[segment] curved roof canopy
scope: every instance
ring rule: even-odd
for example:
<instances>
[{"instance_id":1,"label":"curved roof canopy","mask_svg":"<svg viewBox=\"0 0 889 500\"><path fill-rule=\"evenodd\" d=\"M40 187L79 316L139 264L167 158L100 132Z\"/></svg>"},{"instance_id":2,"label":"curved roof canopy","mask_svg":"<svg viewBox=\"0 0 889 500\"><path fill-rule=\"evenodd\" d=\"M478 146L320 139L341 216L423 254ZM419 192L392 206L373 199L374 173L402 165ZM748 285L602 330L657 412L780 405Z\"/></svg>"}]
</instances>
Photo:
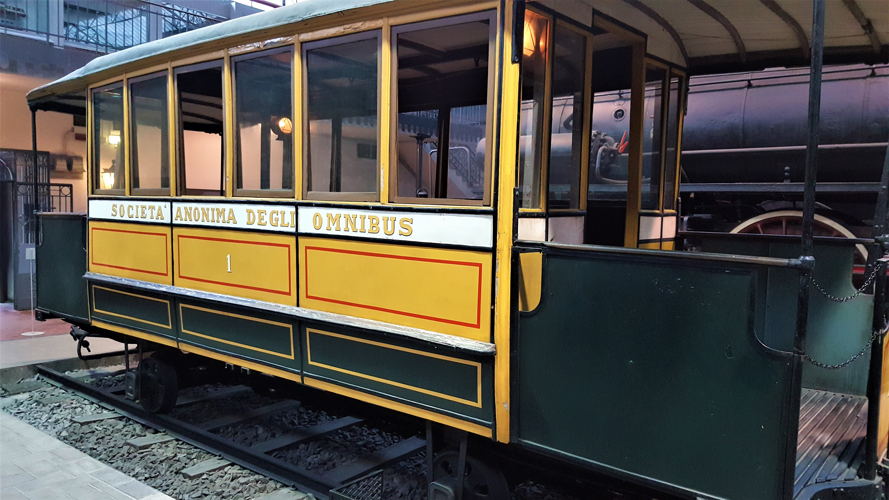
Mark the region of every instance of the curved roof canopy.
<instances>
[{"instance_id":1,"label":"curved roof canopy","mask_svg":"<svg viewBox=\"0 0 889 500\"><path fill-rule=\"evenodd\" d=\"M542 0L543 5L549 5L582 21L590 22L595 10L647 34L650 53L688 68L694 74L758 69L770 66L807 65L812 17L812 0ZM83 98L83 90L90 84L112 77L128 68L161 63L203 50L215 50L225 47L231 38L250 41L292 34L312 20L334 15L345 23L360 19L361 11L377 6L393 8L418 5L409 0L301 0L295 4L179 34L99 57L68 75L31 91L27 97L33 107L70 112L72 103ZM889 61L889 0L826 0L825 63L855 62L872 63Z\"/></svg>"}]
</instances>

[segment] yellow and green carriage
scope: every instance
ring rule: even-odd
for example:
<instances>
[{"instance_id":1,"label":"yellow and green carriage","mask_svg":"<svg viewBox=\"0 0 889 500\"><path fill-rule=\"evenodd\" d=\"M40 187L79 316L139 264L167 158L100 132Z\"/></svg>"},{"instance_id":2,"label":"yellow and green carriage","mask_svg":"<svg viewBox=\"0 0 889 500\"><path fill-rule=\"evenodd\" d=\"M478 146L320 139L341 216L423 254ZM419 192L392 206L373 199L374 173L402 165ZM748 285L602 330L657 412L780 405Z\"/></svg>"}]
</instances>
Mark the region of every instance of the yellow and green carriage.
<instances>
[{"instance_id":1,"label":"yellow and green carriage","mask_svg":"<svg viewBox=\"0 0 889 500\"><path fill-rule=\"evenodd\" d=\"M84 115L88 125L88 214L40 214L37 256L37 316L64 318L85 333L122 339L156 352L188 353L388 408L471 436L469 453L528 453L679 496L746 498L817 497L836 490L876 499L883 491L878 471L889 431L883 363L883 241L802 238L747 235L678 234L679 156L687 74L809 62L809 38L819 59L824 36L799 27L812 21L810 6L793 2L643 1L310 0L109 54L28 95L32 109ZM850 25L827 21L827 59L864 60L874 57L872 46L848 45ZM871 280L855 295L849 279L855 245L869 246ZM430 491L460 497L460 485L435 477ZM688 34L697 26L722 34L710 45ZM862 16L886 16L877 1L858 8ZM877 215L878 235L885 233L885 186ZM816 0L814 26L823 21L824 3ZM856 295L839 303L827 296Z\"/></svg>"}]
</instances>

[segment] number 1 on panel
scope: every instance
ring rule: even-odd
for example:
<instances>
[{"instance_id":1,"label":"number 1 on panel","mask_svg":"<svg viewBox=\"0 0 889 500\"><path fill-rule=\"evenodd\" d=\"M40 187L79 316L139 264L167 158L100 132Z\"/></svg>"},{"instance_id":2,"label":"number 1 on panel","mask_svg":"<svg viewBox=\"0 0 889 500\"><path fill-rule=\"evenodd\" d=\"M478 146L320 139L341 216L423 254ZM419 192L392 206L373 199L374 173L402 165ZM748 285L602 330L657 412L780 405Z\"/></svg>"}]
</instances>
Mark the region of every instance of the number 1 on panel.
<instances>
[{"instance_id":1,"label":"number 1 on panel","mask_svg":"<svg viewBox=\"0 0 889 500\"><path fill-rule=\"evenodd\" d=\"M226 262L227 272L230 273L232 272L231 265L231 256L232 255L228 254L226 256Z\"/></svg>"}]
</instances>

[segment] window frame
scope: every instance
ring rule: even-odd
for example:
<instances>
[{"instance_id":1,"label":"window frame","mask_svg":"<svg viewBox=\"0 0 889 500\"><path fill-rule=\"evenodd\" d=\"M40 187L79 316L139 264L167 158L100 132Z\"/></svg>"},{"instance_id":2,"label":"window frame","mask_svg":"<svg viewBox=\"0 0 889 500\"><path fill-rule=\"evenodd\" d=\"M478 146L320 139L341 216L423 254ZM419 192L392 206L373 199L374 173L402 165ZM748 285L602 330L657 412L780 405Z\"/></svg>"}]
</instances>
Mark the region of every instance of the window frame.
<instances>
[{"instance_id":1,"label":"window frame","mask_svg":"<svg viewBox=\"0 0 889 500\"><path fill-rule=\"evenodd\" d=\"M127 103L128 97L126 75L121 76L88 88L88 151L89 167L88 171L89 183L89 192L94 195L111 196L126 196L129 183L128 176L128 135L126 118L128 111ZM98 152L96 146L100 136L95 131L96 113L94 99L95 94L119 86L121 90L121 141L120 148L123 164L120 169L120 173L124 175L123 188L115 189L101 189L101 173L97 171Z\"/></svg>"},{"instance_id":2,"label":"window frame","mask_svg":"<svg viewBox=\"0 0 889 500\"><path fill-rule=\"evenodd\" d=\"M175 123L175 165L172 169L175 173L175 190L172 197L180 198L193 197L215 199L226 198L229 191L229 178L228 173L230 160L229 145L229 137L231 133L228 116L229 107L226 102L228 82L227 57L221 53L215 52L201 55L199 59L178 61L174 62L170 70L173 83L173 119ZM222 95L222 131L221 142L222 149L220 177L220 194L204 194L188 192L185 160L184 137L184 129L179 98L178 75L216 67L217 65L221 71Z\"/></svg>"},{"instance_id":3,"label":"window frame","mask_svg":"<svg viewBox=\"0 0 889 500\"><path fill-rule=\"evenodd\" d=\"M390 94L390 105L389 142L388 146L390 160L388 185L389 189L389 203L394 204L484 207L490 207L492 202L493 160L495 152L494 127L496 99L495 89L497 68L500 63L497 52L498 10L495 8L395 25L391 27L389 38L391 87L387 90ZM487 81L486 86L486 118L485 130L486 150L484 164L484 183L482 199L478 200L429 197L425 198L398 196L398 187L397 141L398 133L398 69L397 38L399 34L433 28L466 23L481 20L487 20L489 24Z\"/></svg>"},{"instance_id":4,"label":"window frame","mask_svg":"<svg viewBox=\"0 0 889 500\"><path fill-rule=\"evenodd\" d=\"M642 166L639 189L640 199L640 214L663 214L664 187L666 155L666 145L669 103L669 86L671 75L671 65L646 53L643 61L646 72L649 66L662 70L664 75L660 83L661 87L660 117L658 126L660 130L660 135L658 143L659 160L657 165L652 167L652 172L657 171L659 176L656 201L654 208L644 208L644 158L645 152L641 151L640 155ZM643 85L648 83L643 74ZM641 126L644 133L644 119Z\"/></svg>"},{"instance_id":5,"label":"window frame","mask_svg":"<svg viewBox=\"0 0 889 500\"><path fill-rule=\"evenodd\" d=\"M170 196L171 189L174 184L173 175L174 171L170 159L170 152L174 146L170 138L170 103L171 95L169 71L166 67L161 69L156 69L149 72L126 78L127 98L125 105L128 124L127 137L127 146L125 154L127 155L127 184L128 194L136 196ZM167 153L168 188L138 188L133 186L133 173L134 165L132 159L137 156L135 150L137 142L132 139L136 136L134 128L136 124L133 118L133 97L130 85L136 83L160 77L164 78L166 96L164 101L165 119L167 130L162 139L167 141L168 155Z\"/></svg>"},{"instance_id":6,"label":"window frame","mask_svg":"<svg viewBox=\"0 0 889 500\"><path fill-rule=\"evenodd\" d=\"M544 192L541 201L541 208L548 214L578 214L585 213L589 189L588 184L590 144L590 138L593 104L592 81L594 41L591 29L586 27L581 27L560 17L553 16L549 44L549 55L547 73L548 84L547 85L549 109L548 120L545 124L549 131L546 146L545 174L542 174L541 184ZM552 136L552 125L553 93L552 84L555 67L555 41L556 35L560 29L566 29L584 38L583 97L583 112L581 130L581 149L579 157L580 162L578 176L577 208L553 208L549 206L549 185L551 162Z\"/></svg>"},{"instance_id":7,"label":"window frame","mask_svg":"<svg viewBox=\"0 0 889 500\"><path fill-rule=\"evenodd\" d=\"M298 126L296 118L296 101L294 97L294 91L296 80L296 52L303 49L291 43L248 51L230 55L229 63L231 68L230 73L232 122L230 131L233 147L232 196L242 198L294 198L298 183L297 179L300 169L296 163L296 154L294 150L303 146L298 141L296 130ZM290 118L294 128L291 134L291 171L293 187L287 189L245 189L237 187L241 172L240 137L237 118L237 83L235 71L235 63L283 52L290 52L290 88L288 94L291 100Z\"/></svg>"},{"instance_id":8,"label":"window frame","mask_svg":"<svg viewBox=\"0 0 889 500\"><path fill-rule=\"evenodd\" d=\"M687 111L687 100L689 80L687 72L675 66L670 65L668 76L668 84L675 77L680 79L680 83L678 91L677 118L677 129L675 149L675 165L671 167L665 165L665 168L673 168L673 194L674 204L672 209L662 208L665 213L678 214L678 202L680 190L681 160L684 119ZM666 193L663 193L662 198L661 207L665 207Z\"/></svg>"},{"instance_id":9,"label":"window frame","mask_svg":"<svg viewBox=\"0 0 889 500\"><path fill-rule=\"evenodd\" d=\"M301 187L302 200L313 201L334 201L379 202L381 198L380 190L381 162L380 150L384 147L382 143L382 118L384 113L382 100L383 66L383 30L377 26L368 30L300 43L299 50L301 75L300 84L299 126L301 127L301 141L299 145L301 162L298 168L300 178L298 183ZM311 139L309 132L309 118L307 52L314 49L346 44L375 38L377 44L376 77L377 125L376 139L377 143L377 156L375 168L375 191L361 192L353 192L309 191L308 172L310 165L310 149L308 145Z\"/></svg>"}]
</instances>

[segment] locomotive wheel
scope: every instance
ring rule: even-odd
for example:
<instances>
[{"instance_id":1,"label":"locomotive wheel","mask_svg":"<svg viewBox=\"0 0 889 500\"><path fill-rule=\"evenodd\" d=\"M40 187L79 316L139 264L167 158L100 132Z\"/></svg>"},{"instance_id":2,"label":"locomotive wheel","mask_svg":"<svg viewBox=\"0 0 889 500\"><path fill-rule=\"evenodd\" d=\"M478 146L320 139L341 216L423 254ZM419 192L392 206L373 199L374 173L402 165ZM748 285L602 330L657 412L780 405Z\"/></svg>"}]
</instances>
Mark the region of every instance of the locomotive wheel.
<instances>
[{"instance_id":1,"label":"locomotive wheel","mask_svg":"<svg viewBox=\"0 0 889 500\"><path fill-rule=\"evenodd\" d=\"M511 496L508 483L502 471L472 456L467 456L465 465L462 500L490 500L507 499ZM433 467L434 478L451 478L456 485L456 473L458 466L458 453L454 451L447 451L435 456Z\"/></svg>"},{"instance_id":2,"label":"locomotive wheel","mask_svg":"<svg viewBox=\"0 0 889 500\"><path fill-rule=\"evenodd\" d=\"M730 231L731 233L752 234L787 235L801 236L803 216L802 212L797 210L780 210L759 215L743 222ZM847 238L856 238L855 234L841 224L832 219L819 214L815 214L813 231L815 236L821 236ZM855 265L863 265L867 259L867 252L863 245L857 245L854 260Z\"/></svg>"},{"instance_id":3,"label":"locomotive wheel","mask_svg":"<svg viewBox=\"0 0 889 500\"><path fill-rule=\"evenodd\" d=\"M139 366L139 398L141 406L147 411L153 413L167 413L175 406L178 390L178 379L175 367L165 360L155 357L151 357L142 360Z\"/></svg>"}]
</instances>

